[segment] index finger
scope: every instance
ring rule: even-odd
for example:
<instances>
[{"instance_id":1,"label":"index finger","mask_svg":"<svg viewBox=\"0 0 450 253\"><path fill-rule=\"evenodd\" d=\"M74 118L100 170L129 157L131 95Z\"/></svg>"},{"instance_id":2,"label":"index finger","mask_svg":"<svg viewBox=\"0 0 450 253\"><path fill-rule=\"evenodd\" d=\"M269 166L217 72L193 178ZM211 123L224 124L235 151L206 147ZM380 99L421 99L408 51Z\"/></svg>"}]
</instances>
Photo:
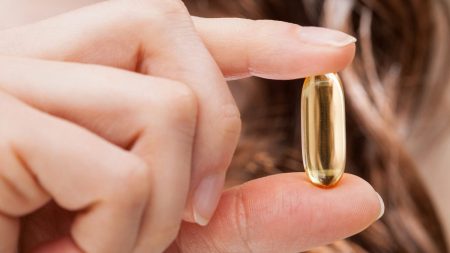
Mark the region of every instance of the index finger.
<instances>
[{"instance_id":1,"label":"index finger","mask_svg":"<svg viewBox=\"0 0 450 253\"><path fill-rule=\"evenodd\" d=\"M176 79L190 86L198 98L199 104L193 159L193 170L185 219L202 224L206 224L214 211L224 179L225 174L238 140L240 129L239 113L233 99L217 66L229 77L243 77L253 75L270 78L285 79L297 78L319 73L334 72L343 68L351 61L354 51L354 39L343 34L326 29L300 27L293 24L271 21L253 21L241 19L194 19L195 30L188 15L180 1L167 1L174 5L170 7L165 6L166 2L148 0L144 1L109 1L29 26L0 33L0 53L65 61L87 62L130 69L168 78ZM202 39L209 51L205 50ZM153 15L160 10L160 15Z\"/></svg>"},{"instance_id":2,"label":"index finger","mask_svg":"<svg viewBox=\"0 0 450 253\"><path fill-rule=\"evenodd\" d=\"M291 23L269 20L252 20L236 18L205 18L193 17L195 28L224 75L228 79L241 79L252 75L273 79L296 79L315 74L337 72L343 69L352 61L355 51L355 39L341 32L319 27L302 27ZM103 20L97 21L84 17L82 22L78 22L76 26L70 25L74 21L64 15L43 22L7 30L0 32L0 53L5 55L35 57L53 60L62 60L86 62L130 69L138 64L136 56L139 41L126 26L111 25ZM78 33L89 34L101 29L105 33L111 30L115 30L113 34L96 33L94 37L81 35ZM64 31L55 37L54 30Z\"/></svg>"},{"instance_id":3,"label":"index finger","mask_svg":"<svg viewBox=\"0 0 450 253\"><path fill-rule=\"evenodd\" d=\"M341 239L348 237L365 229L382 215L384 211L384 206L380 197L368 183L360 178L347 173L340 183L333 189L324 189L313 186L307 179L305 173L288 173L268 177L248 182L241 186L230 189L223 194L216 213L206 228L191 224L184 223L176 243L168 252L200 253L207 252L300 252Z\"/></svg>"},{"instance_id":4,"label":"index finger","mask_svg":"<svg viewBox=\"0 0 450 253\"><path fill-rule=\"evenodd\" d=\"M214 18L210 19L194 17L194 23L202 39L227 79L239 79L251 76L256 76L264 78L281 80L296 79L321 73L331 73L340 71L353 61L355 50L355 38L342 32L319 27L305 27L290 23L270 20L253 20L237 18Z\"/></svg>"}]
</instances>

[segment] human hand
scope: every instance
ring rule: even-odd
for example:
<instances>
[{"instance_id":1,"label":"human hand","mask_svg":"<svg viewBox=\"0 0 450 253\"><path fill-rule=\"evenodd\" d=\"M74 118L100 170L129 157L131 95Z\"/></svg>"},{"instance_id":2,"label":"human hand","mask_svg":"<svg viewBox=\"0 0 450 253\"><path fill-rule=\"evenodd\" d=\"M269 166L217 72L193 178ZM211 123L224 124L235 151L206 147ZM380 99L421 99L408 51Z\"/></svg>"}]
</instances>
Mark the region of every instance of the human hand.
<instances>
[{"instance_id":1,"label":"human hand","mask_svg":"<svg viewBox=\"0 0 450 253\"><path fill-rule=\"evenodd\" d=\"M183 208L188 187L197 109L196 98L185 85L175 81L143 75L107 67L19 58L0 57L0 65L3 72L0 78L0 111L3 119L0 125L1 155L0 211L0 253L15 252L19 234L19 218L35 212L52 200L62 208L74 214L72 226L47 238L46 226L32 236L26 233L33 224L24 223L21 241L23 248L37 238L43 241L55 237L69 235L76 243L75 249L79 248L86 252L161 252L172 242L178 232ZM160 194L161 176L165 180L168 200L154 195ZM67 215L66 219L60 220L53 216L45 219L56 227L62 222L68 222L72 215ZM85 120L98 131L93 132L76 124L77 120Z\"/></svg>"},{"instance_id":2,"label":"human hand","mask_svg":"<svg viewBox=\"0 0 450 253\"><path fill-rule=\"evenodd\" d=\"M335 189L329 190L316 187L310 184L304 173L289 173L276 175L254 180L233 188L223 193L218 209L208 226L204 227L189 223L184 223L177 240L165 253L207 253L214 252L239 253L256 252L263 253L284 252L300 252L350 236L364 229L382 215L384 206L378 195L367 182L355 176L347 174ZM73 242L64 238L51 247L35 253L52 253L61 252L82 253L77 251L64 251L73 248Z\"/></svg>"},{"instance_id":3,"label":"human hand","mask_svg":"<svg viewBox=\"0 0 450 253\"><path fill-rule=\"evenodd\" d=\"M196 139L194 149L204 150L195 153L209 153L205 155L194 155L194 167L189 205L186 220L194 220L191 210L196 198L192 192L196 189L204 176L213 171L223 174L234 149L238 131L226 131L226 125L218 123L231 119L220 113L223 108L222 100L232 107L234 103L229 97L225 86L215 85L222 82L220 76L214 70L214 63L207 60L198 60L197 56L208 58L207 52L200 50L200 46L191 46L199 41L190 42L185 33L165 34L167 25L174 25L176 21L161 24L161 20L142 10L135 8L140 6L114 2L99 5L33 25L7 31L2 34L2 50L3 54L43 58L62 61L74 61L99 64L139 71L152 75L173 78L192 86L201 83L201 87L191 87L198 99L199 109L198 136L202 136L201 132L207 132L202 142ZM302 37L297 26L284 23L266 21L258 22L234 19L223 19L211 20L195 18L196 28L225 75L234 77L253 74L271 78L289 79L320 72L332 72L343 68L352 58L354 46L351 42L333 46L317 42L317 38ZM53 103L52 113L87 128L108 140L118 140L118 136L129 135L135 128L126 128L117 121L119 115L99 121L98 115L86 113L86 108L71 104L67 101L43 101L30 91L25 95L15 85L8 90L19 98L27 97L29 102L38 107L49 107ZM179 166L160 166L174 168L166 173L159 172L155 174L158 178L153 181L155 192L151 201L160 204L159 214L152 217L165 217L166 210L176 210L177 201L167 203L166 199L183 199L183 184L177 185L181 189L169 190L174 186L166 183L185 177L179 174ZM201 193L213 192L205 205L207 216L211 215L221 188L222 182L210 185L215 189ZM217 122L217 127L206 124L200 132L202 118L206 118L203 122ZM231 125L238 126L240 121L233 115ZM210 66L212 70L207 68L199 73L197 66ZM177 218L165 220L169 223L177 223ZM65 31L55 37L54 31ZM208 155L214 149L218 155ZM173 38L182 40L171 44ZM135 57L142 52L144 57ZM216 166L202 166L210 163ZM218 24L223 28L219 33ZM159 231L158 226L150 226ZM195 162L196 156L201 162ZM171 14L178 14L179 9ZM178 196L167 196L171 193Z\"/></svg>"}]
</instances>

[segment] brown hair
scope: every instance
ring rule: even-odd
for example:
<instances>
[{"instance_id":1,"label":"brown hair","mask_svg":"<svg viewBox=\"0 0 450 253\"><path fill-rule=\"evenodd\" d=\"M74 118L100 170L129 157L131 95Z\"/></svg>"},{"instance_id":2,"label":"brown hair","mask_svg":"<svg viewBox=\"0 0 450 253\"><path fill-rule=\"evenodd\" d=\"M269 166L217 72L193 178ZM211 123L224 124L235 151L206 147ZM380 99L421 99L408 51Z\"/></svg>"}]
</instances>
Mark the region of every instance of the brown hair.
<instances>
[{"instance_id":1,"label":"brown hair","mask_svg":"<svg viewBox=\"0 0 450 253\"><path fill-rule=\"evenodd\" d=\"M276 19L304 25L326 26L353 34L358 38L359 44L354 63L341 73L347 98L347 129L348 154L347 171L360 176L370 182L385 200L386 210L383 218L361 233L348 239L310 252L369 252L373 253L410 252L444 253L448 251L443 231L432 202L419 176L415 165L405 144L405 139L412 136L423 145L433 143L437 137L443 134L449 122L435 116L450 115L447 107L442 107L446 112L431 113L433 104L446 103L443 96L448 88L450 50L448 46L449 36L450 13L448 3L444 0L429 1L409 0L326 0L280 1L276 0L210 1L189 1L189 6L194 13L209 14L219 13L255 19ZM302 170L299 130L299 113L300 81L285 81L285 85L276 85L280 82L253 78L250 82L259 82L258 95L252 94L243 106L243 136L228 177L236 182L276 173ZM429 135L416 135L425 132Z\"/></svg>"}]
</instances>

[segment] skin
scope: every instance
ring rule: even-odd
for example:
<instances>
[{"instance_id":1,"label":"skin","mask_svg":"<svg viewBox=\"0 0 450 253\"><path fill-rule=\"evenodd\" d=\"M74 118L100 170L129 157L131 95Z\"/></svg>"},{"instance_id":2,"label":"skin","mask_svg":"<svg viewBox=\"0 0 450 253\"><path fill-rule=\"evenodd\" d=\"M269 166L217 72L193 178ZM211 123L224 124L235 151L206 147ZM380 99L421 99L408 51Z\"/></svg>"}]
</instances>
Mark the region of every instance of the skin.
<instances>
[{"instance_id":1,"label":"skin","mask_svg":"<svg viewBox=\"0 0 450 253\"><path fill-rule=\"evenodd\" d=\"M166 252L272 252L276 249L295 252L347 237L364 229L378 218L382 209L376 192L362 179L349 175L333 190L320 189L307 182L303 173L279 175L252 181L221 193L225 173L237 143L240 127L239 113L224 78L235 79L253 75L267 78L288 79L341 70L353 59L354 45L334 46L314 43L300 36L300 26L281 22L234 19L211 19L191 18L179 1L134 0L105 2L33 24L0 32L0 111L3 120L0 124L1 144L0 199L9 201L0 202L0 237L5 244L0 245L0 252L14 252L19 239L19 223L22 219L21 247L25 252L162 252L170 245ZM203 179L214 177L213 195L207 195L208 201L201 221L194 214L198 206L196 192ZM187 222L194 222L210 224L204 227Z\"/></svg>"}]
</instances>

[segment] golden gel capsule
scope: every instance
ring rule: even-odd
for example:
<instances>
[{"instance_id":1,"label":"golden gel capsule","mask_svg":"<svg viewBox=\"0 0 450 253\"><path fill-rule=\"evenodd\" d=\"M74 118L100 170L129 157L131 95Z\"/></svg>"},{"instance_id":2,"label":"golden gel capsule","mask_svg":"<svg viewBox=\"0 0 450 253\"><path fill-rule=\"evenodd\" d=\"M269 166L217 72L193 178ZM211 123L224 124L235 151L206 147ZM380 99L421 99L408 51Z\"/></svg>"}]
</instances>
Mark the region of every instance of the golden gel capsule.
<instances>
[{"instance_id":1,"label":"golden gel capsule","mask_svg":"<svg viewBox=\"0 0 450 253\"><path fill-rule=\"evenodd\" d=\"M345 110L343 89L339 77L335 74L330 73L306 78L303 86L301 100L301 126L302 148L303 161L306 173L311 181L316 185L324 187L328 187L332 186L338 182L344 173L346 158Z\"/></svg>"}]
</instances>

